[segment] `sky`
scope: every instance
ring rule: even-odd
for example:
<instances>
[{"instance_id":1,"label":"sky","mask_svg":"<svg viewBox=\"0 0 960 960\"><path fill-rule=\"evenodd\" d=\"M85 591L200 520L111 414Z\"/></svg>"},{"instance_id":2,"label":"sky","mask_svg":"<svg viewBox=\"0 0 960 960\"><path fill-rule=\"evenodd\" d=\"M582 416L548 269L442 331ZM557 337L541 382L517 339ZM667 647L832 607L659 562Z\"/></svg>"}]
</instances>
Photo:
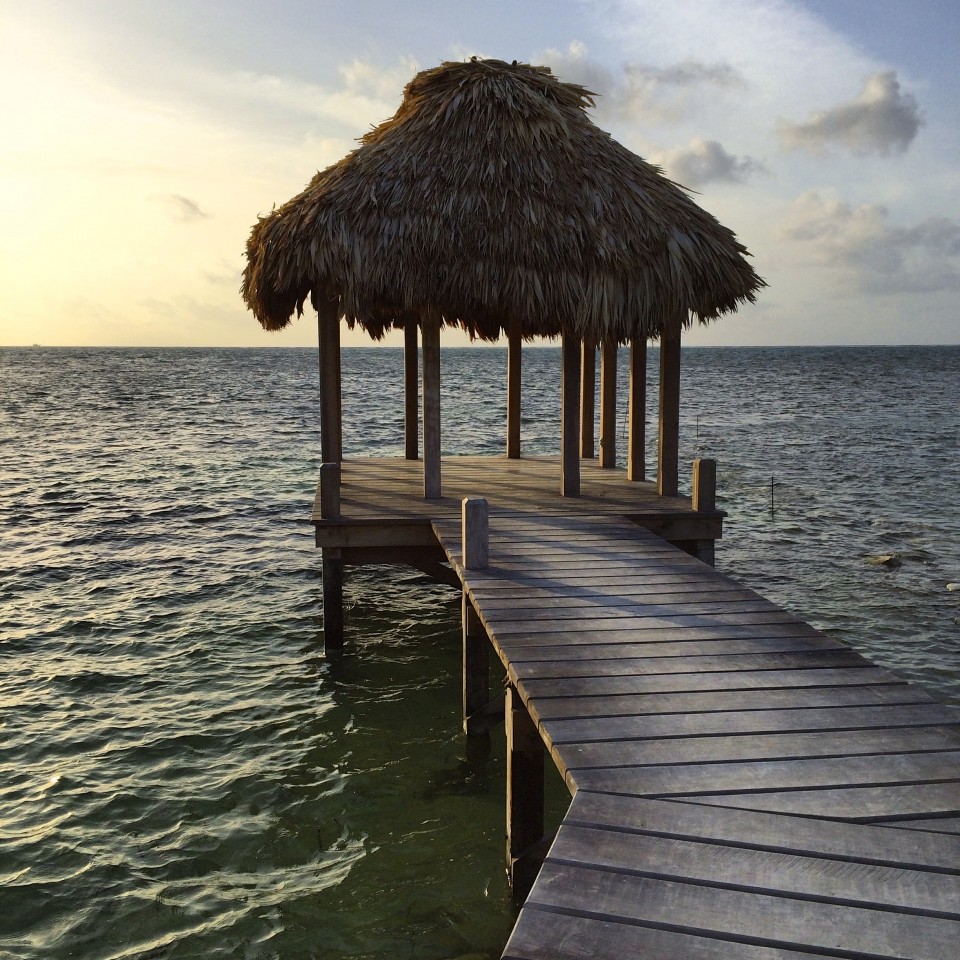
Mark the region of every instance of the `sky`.
<instances>
[{"instance_id":1,"label":"sky","mask_svg":"<svg viewBox=\"0 0 960 960\"><path fill-rule=\"evenodd\" d=\"M358 137L396 112L404 86L416 71L474 55L549 65L560 79L583 83L598 94L592 119L630 149L664 169L745 243L768 287L754 304L689 333L684 342L699 345L960 343L960 5L953 0L475 0L36 0L0 0L0 217L0 343L96 346L312 346L317 326L308 314L277 334L262 331L238 295L245 243L255 219L299 192L313 175L354 148ZM369 343L360 333L345 335L345 344ZM458 333L444 333L445 344L466 343Z\"/></svg>"}]
</instances>

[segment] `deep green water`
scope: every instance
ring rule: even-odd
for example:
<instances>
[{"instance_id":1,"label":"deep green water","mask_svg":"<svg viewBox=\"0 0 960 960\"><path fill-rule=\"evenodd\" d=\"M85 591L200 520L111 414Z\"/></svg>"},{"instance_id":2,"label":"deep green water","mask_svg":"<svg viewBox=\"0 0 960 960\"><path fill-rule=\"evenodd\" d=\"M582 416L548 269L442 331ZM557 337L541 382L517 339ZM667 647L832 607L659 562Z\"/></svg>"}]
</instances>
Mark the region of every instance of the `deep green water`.
<instances>
[{"instance_id":1,"label":"deep green water","mask_svg":"<svg viewBox=\"0 0 960 960\"><path fill-rule=\"evenodd\" d=\"M315 353L305 350L24 350L0 350L0 538L0 951L7 958L497 958L514 919L503 877L503 759L499 748L485 762L466 759L459 730L459 599L413 572L358 571L347 584L348 644L342 655L325 657L322 641L318 560L307 520L319 466ZM722 504L730 513L717 565L884 664L960 704L960 591L947 588L960 582L960 348L685 349L682 457L716 456ZM503 351L443 351L444 453L493 453L502 449ZM345 351L346 455L402 453L401 354L379 350ZM525 354L523 434L527 452L557 451L559 350L541 349ZM874 566L869 558L895 552L903 562L897 570ZM550 816L562 815L564 791L554 782ZM651 353L650 396L656 396L655 349Z\"/></svg>"}]
</instances>

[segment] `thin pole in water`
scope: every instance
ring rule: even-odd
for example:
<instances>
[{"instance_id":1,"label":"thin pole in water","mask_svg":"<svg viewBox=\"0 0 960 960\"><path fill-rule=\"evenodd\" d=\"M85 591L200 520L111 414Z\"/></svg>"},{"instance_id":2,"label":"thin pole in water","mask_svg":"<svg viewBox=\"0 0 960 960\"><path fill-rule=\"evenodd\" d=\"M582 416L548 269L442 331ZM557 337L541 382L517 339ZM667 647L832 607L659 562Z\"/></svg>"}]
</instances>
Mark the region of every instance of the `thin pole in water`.
<instances>
[{"instance_id":1,"label":"thin pole in water","mask_svg":"<svg viewBox=\"0 0 960 960\"><path fill-rule=\"evenodd\" d=\"M772 518L775 512L774 500L774 496L775 480L773 475L771 475L770 482L770 514Z\"/></svg>"}]
</instances>

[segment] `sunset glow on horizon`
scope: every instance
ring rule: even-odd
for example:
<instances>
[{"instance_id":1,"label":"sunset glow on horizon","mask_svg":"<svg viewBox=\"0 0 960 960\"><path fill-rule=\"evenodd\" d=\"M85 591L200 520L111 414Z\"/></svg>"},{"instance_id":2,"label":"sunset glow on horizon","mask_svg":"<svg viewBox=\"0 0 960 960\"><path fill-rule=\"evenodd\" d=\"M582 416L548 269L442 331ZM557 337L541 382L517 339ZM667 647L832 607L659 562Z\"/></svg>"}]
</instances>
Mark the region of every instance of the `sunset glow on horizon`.
<instances>
[{"instance_id":1,"label":"sunset glow on horizon","mask_svg":"<svg viewBox=\"0 0 960 960\"><path fill-rule=\"evenodd\" d=\"M956 303L960 282L960 124L954 51L960 38L960 13L950 3L834 3L793 0L697 0L669 5L639 0L494 3L475 9L436 2L406 6L372 3L193 5L177 0L158 7L101 0L82 4L44 0L24 8L5 3L0 45L6 68L0 111L5 147L0 161L0 211L3 217L0 345L310 346L316 342L315 322L307 315L277 335L261 331L239 296L244 244L256 217L299 192L316 171L340 159L369 128L391 116L414 72L473 54L548 64L559 78L584 84L599 93L593 121L697 194L697 201L737 233L769 285L756 304L688 336L690 344L957 343L960 333ZM346 345L370 343L356 331L345 335ZM467 340L452 333L443 341L455 346Z\"/></svg>"}]
</instances>

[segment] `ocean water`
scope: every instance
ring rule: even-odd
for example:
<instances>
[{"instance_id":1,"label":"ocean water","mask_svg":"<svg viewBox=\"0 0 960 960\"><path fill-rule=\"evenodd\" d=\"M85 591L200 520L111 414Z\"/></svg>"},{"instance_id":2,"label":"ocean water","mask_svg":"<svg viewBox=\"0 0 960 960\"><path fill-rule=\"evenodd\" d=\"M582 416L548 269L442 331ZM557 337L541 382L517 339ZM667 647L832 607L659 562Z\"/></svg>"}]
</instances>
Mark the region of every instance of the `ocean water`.
<instances>
[{"instance_id":1,"label":"ocean water","mask_svg":"<svg viewBox=\"0 0 960 960\"><path fill-rule=\"evenodd\" d=\"M459 733L459 599L412 571L355 570L347 583L348 645L336 656L324 655L317 552L308 519L319 463L316 355L310 350L33 349L0 349L0 659L0 957L7 958L463 958L498 957L514 918L503 876L503 749L485 759L467 758ZM721 504L729 514L717 566L944 699L960 704L960 588L960 412L960 348L685 349L681 457L716 456ZM496 349L443 351L443 452L495 453L502 449L504 352ZM346 456L402 453L401 352L387 349L347 349L343 359ZM559 446L559 350L547 348L525 353L523 438L526 452L555 452ZM551 783L551 817L563 815L564 790ZM656 350L651 350L650 397L656 397Z\"/></svg>"}]
</instances>

